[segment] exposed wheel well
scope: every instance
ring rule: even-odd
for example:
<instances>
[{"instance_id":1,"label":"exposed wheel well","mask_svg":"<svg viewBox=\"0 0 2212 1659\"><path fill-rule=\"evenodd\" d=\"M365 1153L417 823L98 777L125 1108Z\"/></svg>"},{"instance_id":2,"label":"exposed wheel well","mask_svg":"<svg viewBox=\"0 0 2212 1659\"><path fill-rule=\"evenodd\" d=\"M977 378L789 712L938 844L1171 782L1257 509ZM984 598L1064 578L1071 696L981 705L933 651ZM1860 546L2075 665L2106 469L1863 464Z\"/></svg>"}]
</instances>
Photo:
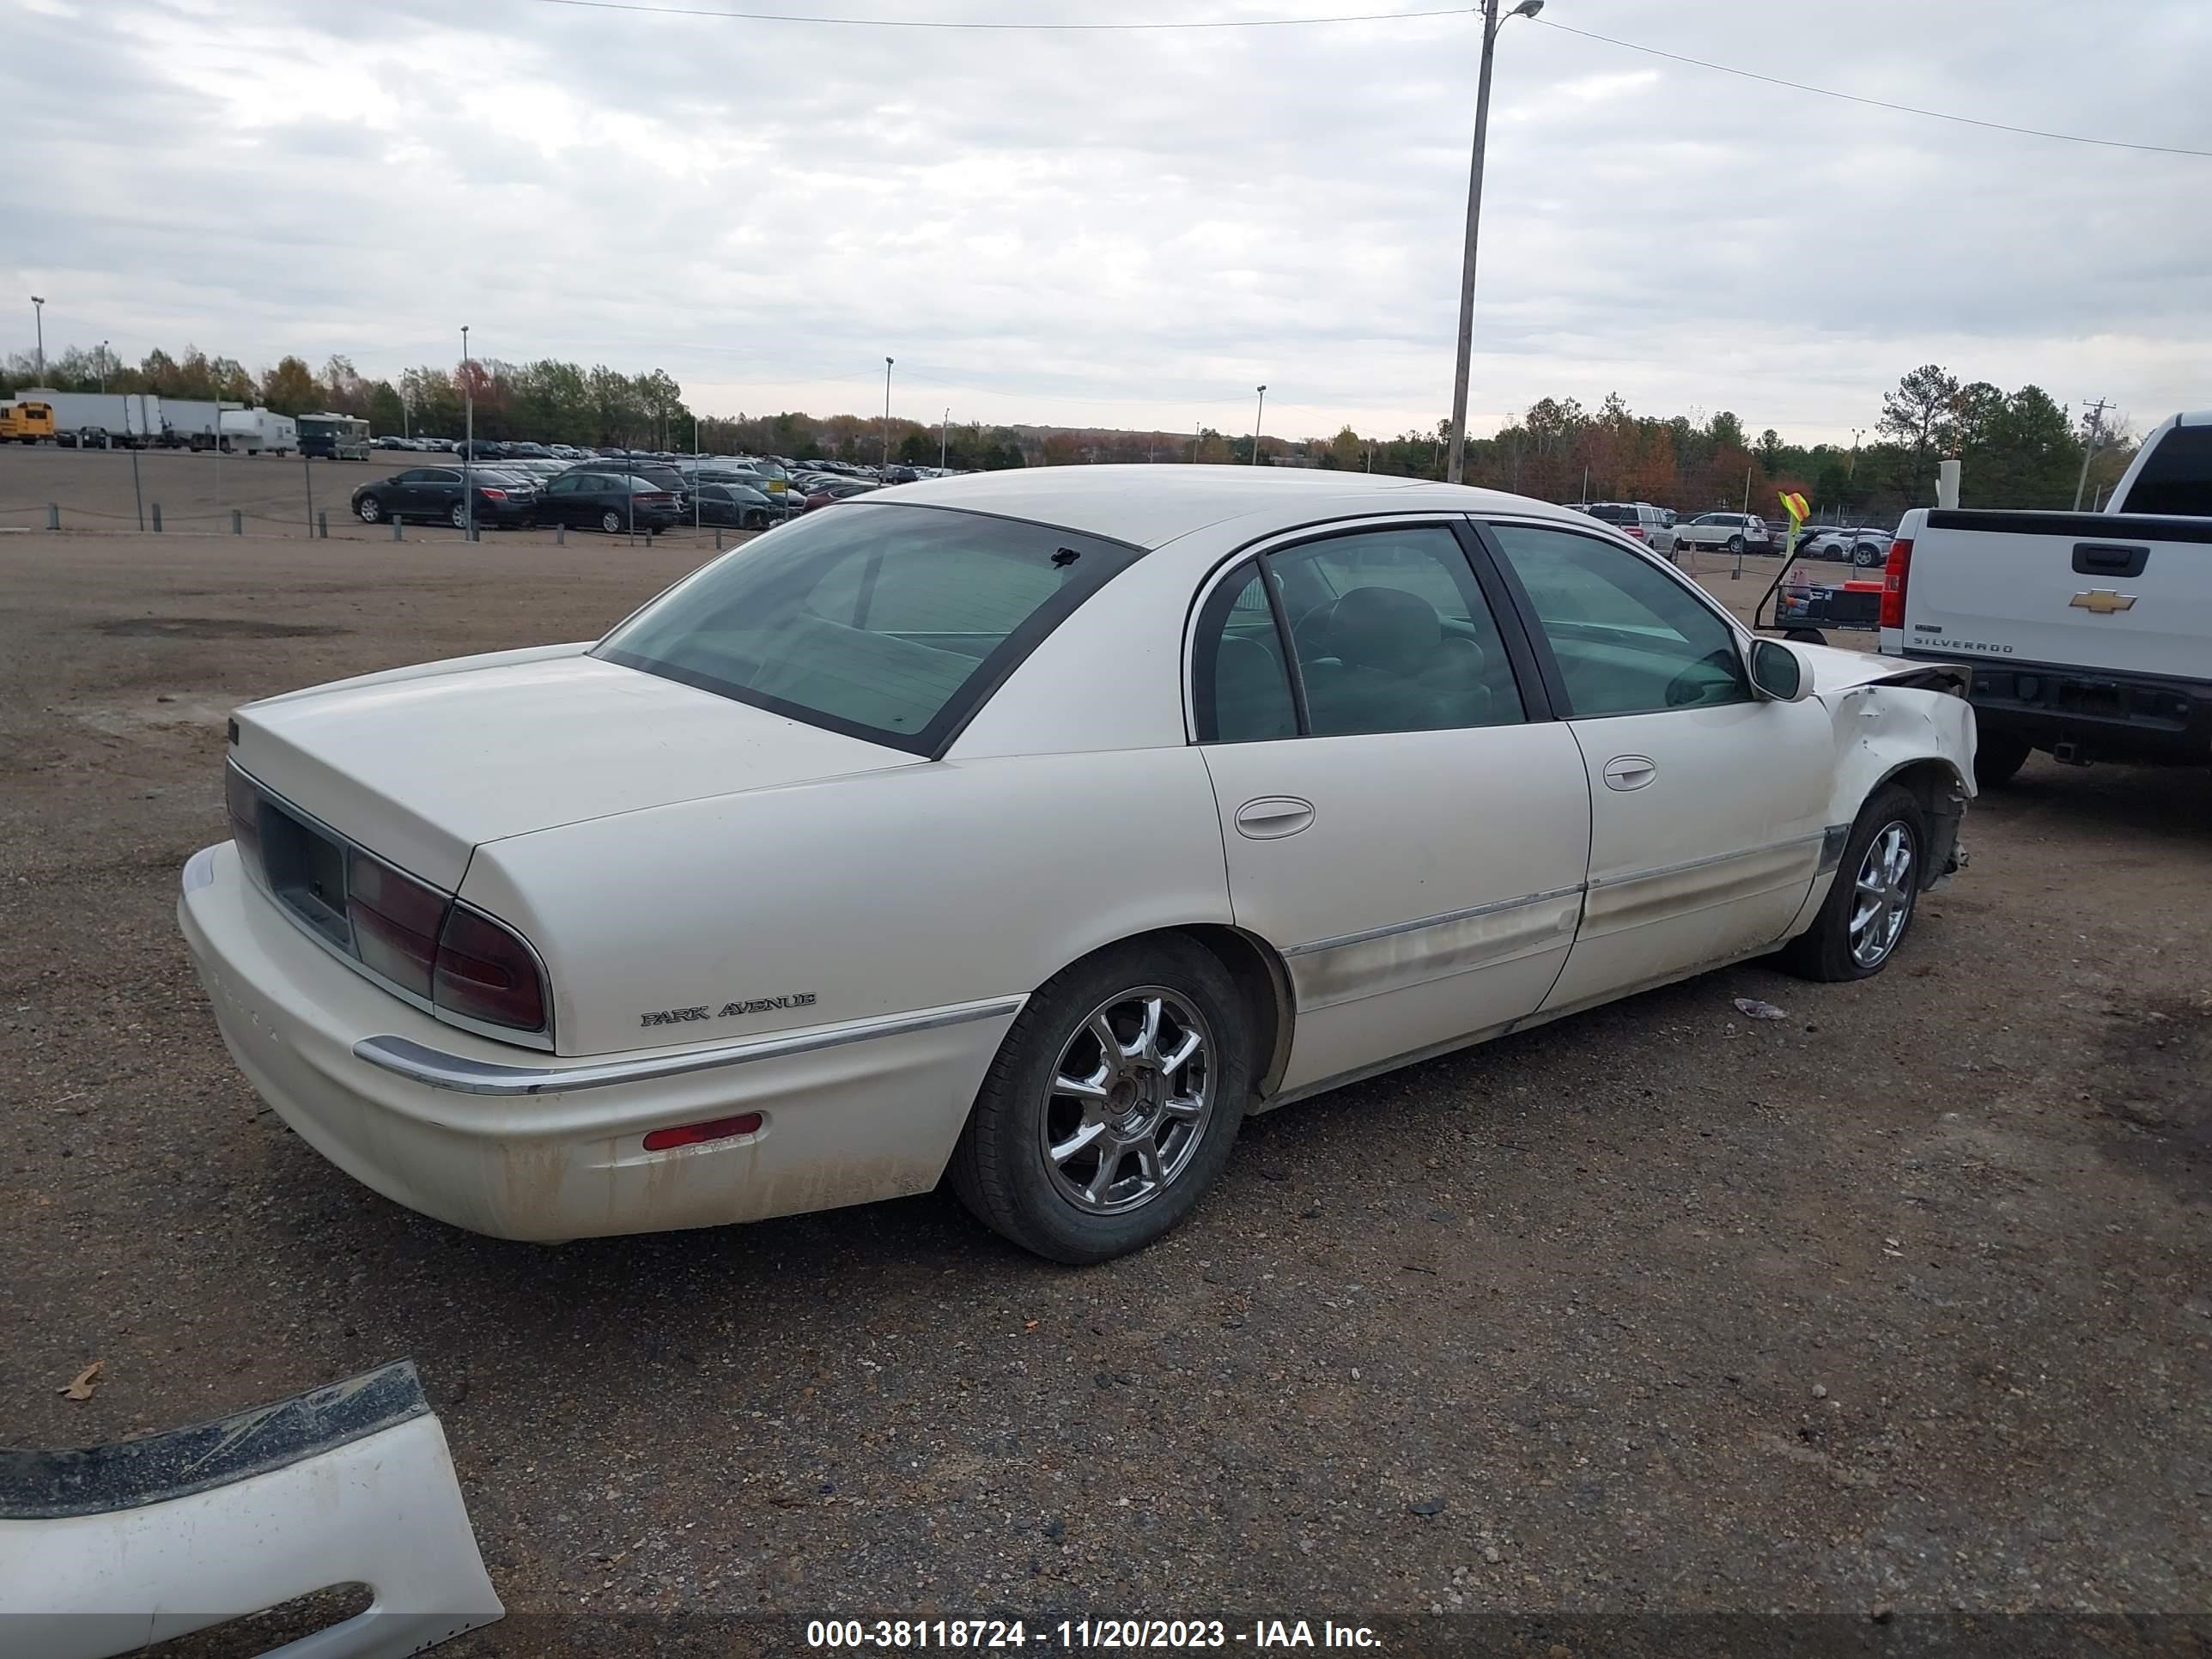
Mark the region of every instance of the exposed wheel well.
<instances>
[{"instance_id":1,"label":"exposed wheel well","mask_svg":"<svg viewBox=\"0 0 2212 1659\"><path fill-rule=\"evenodd\" d=\"M1895 784L1908 789L1920 804L1929 830L1930 845L1926 851L1926 867L1932 872L1929 880L1939 880L1955 867L1954 856L1958 833L1968 796L1967 786L1953 766L1945 760L1931 757L1909 763L1884 777L1876 788Z\"/></svg>"},{"instance_id":2,"label":"exposed wheel well","mask_svg":"<svg viewBox=\"0 0 2212 1659\"><path fill-rule=\"evenodd\" d=\"M1168 934L1182 935L1203 946L1222 963L1242 993L1252 1020L1255 1040L1252 1058L1255 1096L1263 1097L1274 1090L1286 1066L1292 1024L1291 980L1286 967L1270 945L1234 927L1219 924L1187 924L1116 940L1101 949Z\"/></svg>"}]
</instances>

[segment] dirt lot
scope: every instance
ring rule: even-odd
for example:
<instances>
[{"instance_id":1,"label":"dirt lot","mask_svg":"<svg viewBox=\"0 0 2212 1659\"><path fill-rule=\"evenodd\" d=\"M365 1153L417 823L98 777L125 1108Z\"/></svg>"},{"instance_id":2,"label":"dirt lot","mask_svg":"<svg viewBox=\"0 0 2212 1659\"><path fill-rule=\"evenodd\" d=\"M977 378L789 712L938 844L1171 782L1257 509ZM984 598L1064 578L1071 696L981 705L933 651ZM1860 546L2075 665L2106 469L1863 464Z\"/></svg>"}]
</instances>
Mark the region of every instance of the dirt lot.
<instances>
[{"instance_id":1,"label":"dirt lot","mask_svg":"<svg viewBox=\"0 0 2212 1659\"><path fill-rule=\"evenodd\" d=\"M1015 1255L938 1197L740 1229L535 1249L469 1237L388 1205L328 1166L258 1103L222 1050L173 920L179 866L221 837L222 716L240 701L374 666L595 633L697 557L673 545L331 542L22 535L0 548L0 1444L79 1444L200 1419L411 1355L443 1416L491 1574L516 1618L447 1652L642 1650L679 1630L666 1614L1024 1612L1451 1620L1390 1626L1400 1650L1436 1650L1480 1614L1778 1612L1880 1613L2212 1612L2212 1206L2211 777L2036 763L1968 818L1972 867L1927 905L1895 969L1864 986L1813 987L1745 966L1257 1120L1196 1221L1139 1258L1076 1273ZM1786 1023L1747 1023L1729 1005L1741 994L1781 1004ZM83 1404L57 1391L94 1358L105 1381Z\"/></svg>"}]
</instances>

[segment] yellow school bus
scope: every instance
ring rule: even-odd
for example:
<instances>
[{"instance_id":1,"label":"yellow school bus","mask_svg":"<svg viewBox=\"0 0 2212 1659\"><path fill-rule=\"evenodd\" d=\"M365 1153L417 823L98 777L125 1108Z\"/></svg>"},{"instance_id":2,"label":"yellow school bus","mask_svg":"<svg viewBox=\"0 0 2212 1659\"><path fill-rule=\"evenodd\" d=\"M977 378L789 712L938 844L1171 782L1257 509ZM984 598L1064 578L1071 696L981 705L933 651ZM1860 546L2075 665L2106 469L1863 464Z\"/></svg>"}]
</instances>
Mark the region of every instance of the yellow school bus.
<instances>
[{"instance_id":1,"label":"yellow school bus","mask_svg":"<svg viewBox=\"0 0 2212 1659\"><path fill-rule=\"evenodd\" d=\"M0 404L0 442L16 441L29 444L43 440L52 441L55 434L53 410L50 404L37 400Z\"/></svg>"}]
</instances>

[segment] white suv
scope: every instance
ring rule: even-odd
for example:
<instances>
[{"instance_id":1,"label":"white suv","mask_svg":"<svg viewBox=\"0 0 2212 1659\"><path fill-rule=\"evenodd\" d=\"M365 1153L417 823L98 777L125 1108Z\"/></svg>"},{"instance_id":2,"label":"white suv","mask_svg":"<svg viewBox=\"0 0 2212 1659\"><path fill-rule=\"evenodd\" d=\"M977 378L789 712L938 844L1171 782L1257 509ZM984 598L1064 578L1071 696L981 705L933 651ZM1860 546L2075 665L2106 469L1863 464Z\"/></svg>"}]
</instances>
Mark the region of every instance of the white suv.
<instances>
[{"instance_id":1,"label":"white suv","mask_svg":"<svg viewBox=\"0 0 2212 1659\"><path fill-rule=\"evenodd\" d=\"M1747 550L1763 552L1771 551L1773 538L1765 521L1756 515L1730 512L1711 512L1678 524L1674 530L1679 544L1699 548L1723 550L1731 553Z\"/></svg>"},{"instance_id":2,"label":"white suv","mask_svg":"<svg viewBox=\"0 0 2212 1659\"><path fill-rule=\"evenodd\" d=\"M1671 558L1676 544L1675 532L1668 524L1668 514L1649 503L1598 502L1583 505L1580 510L1610 525L1626 536L1646 544L1656 552Z\"/></svg>"}]
</instances>

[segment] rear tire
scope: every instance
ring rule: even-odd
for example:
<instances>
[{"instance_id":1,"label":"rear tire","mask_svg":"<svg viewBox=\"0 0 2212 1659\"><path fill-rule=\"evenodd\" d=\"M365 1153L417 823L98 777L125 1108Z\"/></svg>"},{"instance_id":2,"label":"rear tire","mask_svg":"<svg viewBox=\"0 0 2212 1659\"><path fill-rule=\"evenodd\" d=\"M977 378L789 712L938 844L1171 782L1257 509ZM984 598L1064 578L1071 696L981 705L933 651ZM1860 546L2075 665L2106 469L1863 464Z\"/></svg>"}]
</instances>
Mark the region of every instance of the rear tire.
<instances>
[{"instance_id":1,"label":"rear tire","mask_svg":"<svg viewBox=\"0 0 2212 1659\"><path fill-rule=\"evenodd\" d=\"M1881 549L1870 544L1862 544L1854 548L1852 554L1852 563L1860 568L1870 568L1886 562L1886 556Z\"/></svg>"},{"instance_id":2,"label":"rear tire","mask_svg":"<svg viewBox=\"0 0 2212 1659\"><path fill-rule=\"evenodd\" d=\"M621 515L609 509L602 514L600 523L603 532L610 535L619 534L623 527Z\"/></svg>"},{"instance_id":3,"label":"rear tire","mask_svg":"<svg viewBox=\"0 0 2212 1659\"><path fill-rule=\"evenodd\" d=\"M2008 783L2020 770L2033 750L2027 739L2008 735L1990 735L1978 738L1974 761L1974 772L1978 787L1984 789L2000 787Z\"/></svg>"},{"instance_id":4,"label":"rear tire","mask_svg":"<svg viewBox=\"0 0 2212 1659\"><path fill-rule=\"evenodd\" d=\"M1188 1217L1227 1164L1251 1089L1250 1018L1237 986L1216 957L1192 940L1171 935L1112 946L1060 972L1030 997L1003 1041L964 1127L947 1173L956 1194L981 1222L1022 1248L1055 1261L1083 1265L1124 1255L1153 1243Z\"/></svg>"},{"instance_id":5,"label":"rear tire","mask_svg":"<svg viewBox=\"0 0 2212 1659\"><path fill-rule=\"evenodd\" d=\"M1777 952L1778 965L1796 976L1824 983L1862 980L1880 973L1908 937L1925 870L1926 822L1917 799L1902 786L1892 784L1879 789L1863 808L1850 833L1831 886L1811 927Z\"/></svg>"},{"instance_id":6,"label":"rear tire","mask_svg":"<svg viewBox=\"0 0 2212 1659\"><path fill-rule=\"evenodd\" d=\"M1729 538L1726 545L1726 550L1732 555L1741 555L1744 552L1746 544L1744 538L1741 535L1735 535Z\"/></svg>"}]
</instances>

